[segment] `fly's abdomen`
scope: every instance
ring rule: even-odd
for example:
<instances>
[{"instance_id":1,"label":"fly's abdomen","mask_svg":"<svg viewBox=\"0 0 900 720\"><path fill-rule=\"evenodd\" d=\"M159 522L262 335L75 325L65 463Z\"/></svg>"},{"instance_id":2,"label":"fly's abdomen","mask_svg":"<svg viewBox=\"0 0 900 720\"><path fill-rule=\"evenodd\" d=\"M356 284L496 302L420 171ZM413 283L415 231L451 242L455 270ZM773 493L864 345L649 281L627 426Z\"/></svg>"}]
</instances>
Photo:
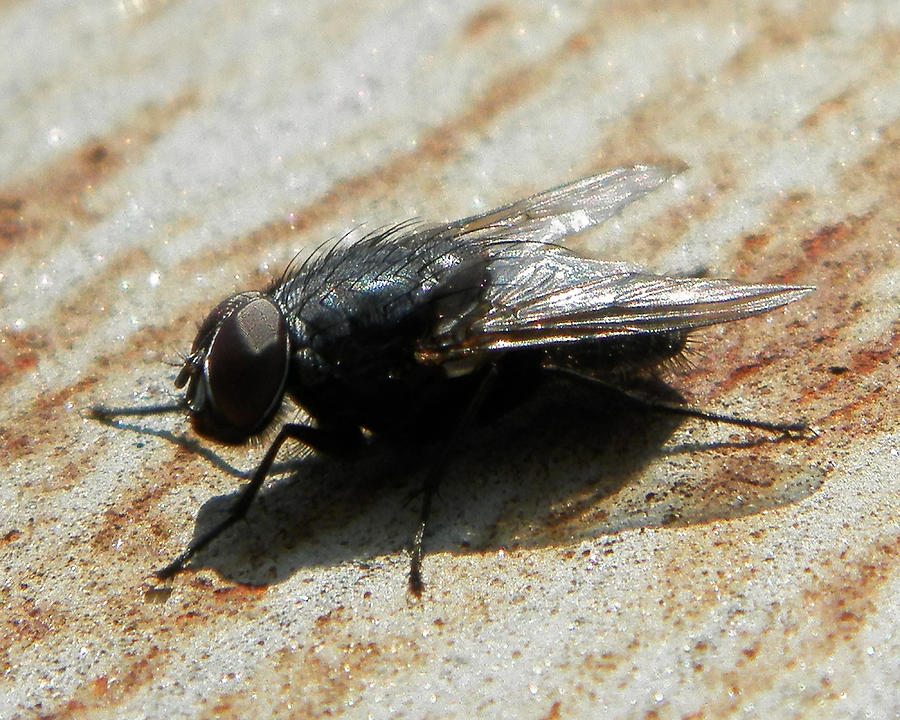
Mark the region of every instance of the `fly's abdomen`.
<instances>
[{"instance_id":1,"label":"fly's abdomen","mask_svg":"<svg viewBox=\"0 0 900 720\"><path fill-rule=\"evenodd\" d=\"M652 371L674 361L682 355L688 343L688 334L684 330L598 338L568 345L546 348L546 365L570 369L598 377L637 374Z\"/></svg>"}]
</instances>

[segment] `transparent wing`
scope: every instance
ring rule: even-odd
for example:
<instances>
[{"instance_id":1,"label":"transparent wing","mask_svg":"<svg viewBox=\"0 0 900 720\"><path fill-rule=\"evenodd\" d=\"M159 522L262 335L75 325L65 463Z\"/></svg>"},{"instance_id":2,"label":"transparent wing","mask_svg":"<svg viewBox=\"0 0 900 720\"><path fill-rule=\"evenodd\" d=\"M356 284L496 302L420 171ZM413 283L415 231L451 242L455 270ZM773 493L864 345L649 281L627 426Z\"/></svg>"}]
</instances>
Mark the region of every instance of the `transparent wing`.
<instances>
[{"instance_id":1,"label":"transparent wing","mask_svg":"<svg viewBox=\"0 0 900 720\"><path fill-rule=\"evenodd\" d=\"M540 256L498 257L490 266L492 281L480 314L465 319L465 327L450 322L435 335L435 345L421 350L422 360L441 362L480 352L497 351L520 347L560 344L633 334L688 330L738 319L765 312L794 301L811 291L811 287L765 284L753 284L717 279L673 277L654 275L626 263L608 262L581 258L566 252L549 252Z\"/></svg>"},{"instance_id":2,"label":"transparent wing","mask_svg":"<svg viewBox=\"0 0 900 720\"><path fill-rule=\"evenodd\" d=\"M683 166L664 166L636 165L632 167L618 168L539 193L489 212L450 223L445 226L428 228L435 238L458 237L476 245L480 239L490 242L512 242L524 244L543 244L555 242L566 236L603 222L683 170Z\"/></svg>"}]
</instances>

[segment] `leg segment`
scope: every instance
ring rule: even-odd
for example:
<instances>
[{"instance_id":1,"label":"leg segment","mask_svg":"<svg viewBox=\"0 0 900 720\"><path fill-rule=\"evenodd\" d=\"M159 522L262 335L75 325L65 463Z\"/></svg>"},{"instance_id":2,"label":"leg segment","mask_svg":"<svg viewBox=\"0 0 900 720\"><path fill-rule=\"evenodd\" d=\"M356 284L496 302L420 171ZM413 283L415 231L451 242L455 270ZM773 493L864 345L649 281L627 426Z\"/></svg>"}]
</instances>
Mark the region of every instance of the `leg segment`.
<instances>
[{"instance_id":1,"label":"leg segment","mask_svg":"<svg viewBox=\"0 0 900 720\"><path fill-rule=\"evenodd\" d=\"M297 440L318 451L328 454L339 454L347 449L347 433L335 433L305 425L288 423L282 426L250 480L242 489L236 501L223 520L190 543L186 549L169 564L155 573L158 578L167 579L181 572L189 560L235 523L245 517L253 501L256 497L282 445L289 439Z\"/></svg>"},{"instance_id":2,"label":"leg segment","mask_svg":"<svg viewBox=\"0 0 900 720\"><path fill-rule=\"evenodd\" d=\"M769 432L803 436L807 432L815 432L804 422L786 423L775 423L710 412L632 392L600 379L567 368L555 367L547 368L568 379L582 384L605 389L616 393L636 403L653 410L716 422L763 430Z\"/></svg>"},{"instance_id":3,"label":"leg segment","mask_svg":"<svg viewBox=\"0 0 900 720\"><path fill-rule=\"evenodd\" d=\"M434 496L445 471L450 450L454 447L462 429L471 422L481 407L490 387L497 376L497 368L493 364L487 371L478 386L471 400L460 417L450 437L432 465L424 482L422 503L418 526L412 542L409 578L409 589L414 596L419 597L424 589L422 573L423 543Z\"/></svg>"}]
</instances>

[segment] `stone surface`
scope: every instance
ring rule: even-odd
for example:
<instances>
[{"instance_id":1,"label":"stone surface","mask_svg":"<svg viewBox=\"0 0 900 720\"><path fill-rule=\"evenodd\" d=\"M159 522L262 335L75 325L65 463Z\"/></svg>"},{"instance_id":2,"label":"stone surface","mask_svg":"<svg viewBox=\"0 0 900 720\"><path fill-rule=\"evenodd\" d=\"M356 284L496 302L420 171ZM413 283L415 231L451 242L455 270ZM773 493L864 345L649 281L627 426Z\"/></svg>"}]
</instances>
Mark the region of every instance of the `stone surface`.
<instances>
[{"instance_id":1,"label":"stone surface","mask_svg":"<svg viewBox=\"0 0 900 720\"><path fill-rule=\"evenodd\" d=\"M562 717L895 717L900 714L898 617L900 536L897 376L900 335L900 6L896 2L308 3L132 2L52 4L28 0L0 6L0 453L5 479L0 485L0 717ZM264 287L296 253L349 230L411 217L450 220L613 165L678 161L691 169L608 224L571 240L578 251L676 273L706 267L711 275L818 285L819 291L780 312L700 333L687 366L669 376L696 406L755 417L809 420L821 430L817 440L774 443L759 433L622 411L598 412L580 397L546 398L461 443L435 509L423 599L415 603L406 592L407 544L418 512L396 458L339 464L310 458L270 482L248 519L163 590L148 578L228 503L263 450L198 442L183 417L161 416L106 426L83 416L90 403L148 403L168 398L176 362L208 309L233 290Z\"/></svg>"}]
</instances>

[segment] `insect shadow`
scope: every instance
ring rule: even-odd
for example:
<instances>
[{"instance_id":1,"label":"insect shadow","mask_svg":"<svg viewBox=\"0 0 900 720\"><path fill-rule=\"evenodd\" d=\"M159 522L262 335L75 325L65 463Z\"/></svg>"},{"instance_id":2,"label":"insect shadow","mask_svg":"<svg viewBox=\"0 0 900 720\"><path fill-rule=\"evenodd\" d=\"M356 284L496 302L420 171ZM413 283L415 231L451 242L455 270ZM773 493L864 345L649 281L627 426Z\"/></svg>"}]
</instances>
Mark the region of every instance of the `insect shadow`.
<instances>
[{"instance_id":1,"label":"insect shadow","mask_svg":"<svg viewBox=\"0 0 900 720\"><path fill-rule=\"evenodd\" d=\"M686 519L666 509L647 513L648 494L659 498L667 484L666 461L649 481L643 475L663 457L717 451L761 448L779 439L751 434L735 442L723 427L720 442L665 445L684 418L656 411L616 392L598 389L595 395L564 381L554 381L515 410L486 422L477 421L460 438L435 505L430 552L479 553L507 549L571 544L573 538L594 539L630 528L699 522L751 513L811 493L818 485L806 482L803 491L787 498L777 492L761 504L745 507L715 499L710 513L688 513ZM283 474L265 487L244 519L222 534L220 541L197 553L192 567L213 569L228 580L253 585L276 583L312 567L327 567L353 562L366 566L372 559L392 555L403 565L418 506L410 500L421 487L421 477L435 448L431 445L397 448L375 444L353 461L311 456L276 467ZM193 535L200 538L229 512L240 490L211 498L200 508ZM627 488L641 497L642 510L634 511L627 500L616 501ZM208 450L202 454L224 471L244 476ZM702 507L705 478L695 478L695 503Z\"/></svg>"}]
</instances>

